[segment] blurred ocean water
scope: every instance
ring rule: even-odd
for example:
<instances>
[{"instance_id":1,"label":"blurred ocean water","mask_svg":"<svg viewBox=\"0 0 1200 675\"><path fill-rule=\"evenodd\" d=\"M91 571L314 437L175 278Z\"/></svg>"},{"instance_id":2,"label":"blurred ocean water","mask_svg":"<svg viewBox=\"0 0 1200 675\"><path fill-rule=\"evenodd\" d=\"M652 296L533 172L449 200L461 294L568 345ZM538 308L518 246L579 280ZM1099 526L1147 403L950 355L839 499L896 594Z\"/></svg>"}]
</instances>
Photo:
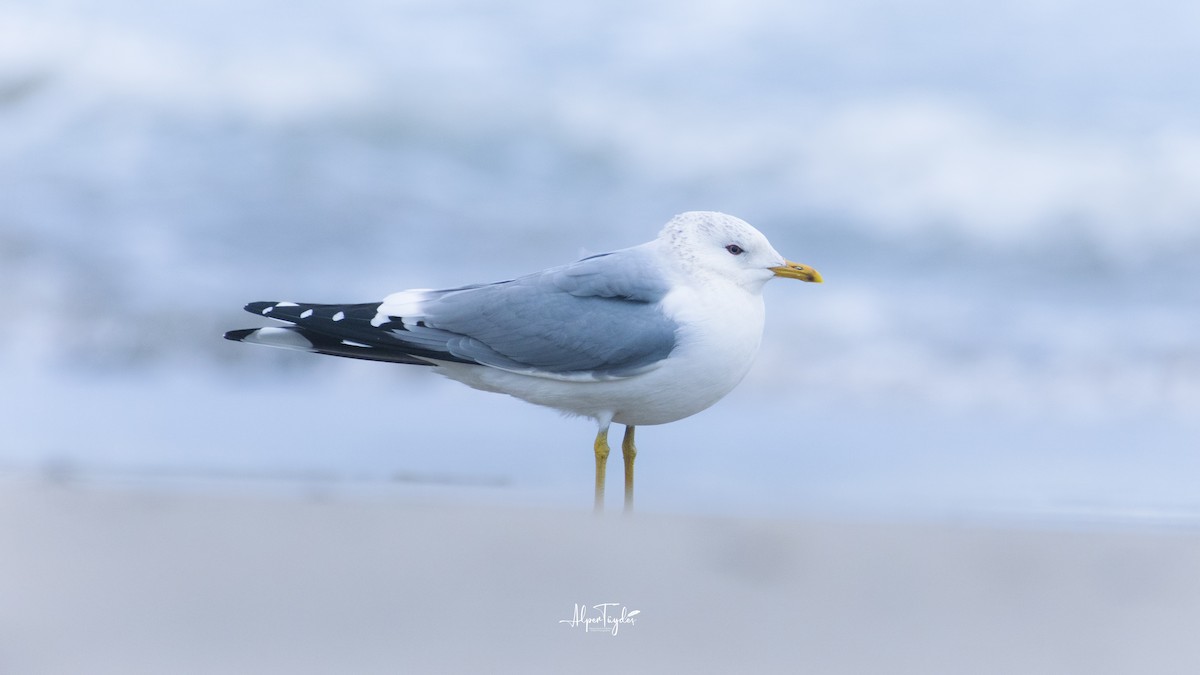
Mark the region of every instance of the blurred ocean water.
<instances>
[{"instance_id":1,"label":"blurred ocean water","mask_svg":"<svg viewBox=\"0 0 1200 675\"><path fill-rule=\"evenodd\" d=\"M1187 480L1200 468L1200 199L1199 46L1192 35L1200 10L1182 2L1092 3L661 2L560 6L537 2L255 3L16 2L0 6L0 279L7 319L0 340L7 435L0 459L18 467L52 460L106 466L320 467L379 476L407 470L502 475L537 494L565 495L588 482L588 426L392 368L262 352L219 340L222 330L255 323L238 309L248 300L365 301L398 289L495 280L650 239L673 213L694 209L726 210L760 227L783 253L823 271L823 288L773 284L768 291L768 331L757 369L730 399L691 420L650 432L643 455L663 508L746 508L771 511L819 506L977 508L1200 512ZM262 421L303 418L303 427Z\"/></svg>"}]
</instances>

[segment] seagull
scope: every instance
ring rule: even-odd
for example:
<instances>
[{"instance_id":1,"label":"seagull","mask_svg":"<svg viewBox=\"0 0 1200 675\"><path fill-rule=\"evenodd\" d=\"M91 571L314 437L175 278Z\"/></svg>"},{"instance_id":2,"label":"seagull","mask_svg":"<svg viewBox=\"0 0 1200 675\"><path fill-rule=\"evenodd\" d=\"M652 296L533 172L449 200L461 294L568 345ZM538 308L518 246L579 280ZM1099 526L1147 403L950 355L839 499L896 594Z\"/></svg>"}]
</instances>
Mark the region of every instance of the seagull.
<instances>
[{"instance_id":1,"label":"seagull","mask_svg":"<svg viewBox=\"0 0 1200 675\"><path fill-rule=\"evenodd\" d=\"M436 372L475 388L504 394L596 421L594 509L603 511L609 428L613 422L626 426L621 446L625 472L625 511L632 511L636 426L671 423L705 410L729 393L746 375L760 346L765 318L762 290L766 282L776 277L821 283L822 277L813 267L788 261L774 249L763 234L739 218L716 212L694 211L674 216L653 241L508 280L446 289L408 289L388 295L382 301L354 304L317 304L286 302L252 302L244 310L290 325L229 331L224 337L236 341L344 357L432 367Z\"/></svg>"}]
</instances>

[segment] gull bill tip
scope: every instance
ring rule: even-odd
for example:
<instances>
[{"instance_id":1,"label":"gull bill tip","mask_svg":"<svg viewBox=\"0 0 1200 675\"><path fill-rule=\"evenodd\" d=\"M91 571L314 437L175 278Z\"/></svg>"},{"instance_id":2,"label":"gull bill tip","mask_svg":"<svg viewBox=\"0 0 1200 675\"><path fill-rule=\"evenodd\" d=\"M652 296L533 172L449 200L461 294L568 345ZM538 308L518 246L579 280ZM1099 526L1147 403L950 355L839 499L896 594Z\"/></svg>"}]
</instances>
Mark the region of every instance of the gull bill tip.
<instances>
[{"instance_id":1,"label":"gull bill tip","mask_svg":"<svg viewBox=\"0 0 1200 675\"><path fill-rule=\"evenodd\" d=\"M797 279L808 282L822 283L823 279L820 273L810 266L786 260L784 264L770 269L776 276L786 278Z\"/></svg>"}]
</instances>

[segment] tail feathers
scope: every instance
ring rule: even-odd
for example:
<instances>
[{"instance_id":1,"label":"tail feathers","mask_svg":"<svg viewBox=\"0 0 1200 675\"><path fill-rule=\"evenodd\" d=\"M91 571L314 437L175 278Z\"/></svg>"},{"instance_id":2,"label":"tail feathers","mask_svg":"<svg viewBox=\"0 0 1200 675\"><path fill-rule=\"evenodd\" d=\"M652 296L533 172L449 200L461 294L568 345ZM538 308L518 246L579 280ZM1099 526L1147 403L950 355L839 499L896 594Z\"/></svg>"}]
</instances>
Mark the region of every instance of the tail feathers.
<instances>
[{"instance_id":1,"label":"tail feathers","mask_svg":"<svg viewBox=\"0 0 1200 675\"><path fill-rule=\"evenodd\" d=\"M379 348L330 335L299 326L286 326L236 330L225 333L224 337L229 340L308 352L360 359L417 365L434 365L429 361L418 358L399 350Z\"/></svg>"}]
</instances>

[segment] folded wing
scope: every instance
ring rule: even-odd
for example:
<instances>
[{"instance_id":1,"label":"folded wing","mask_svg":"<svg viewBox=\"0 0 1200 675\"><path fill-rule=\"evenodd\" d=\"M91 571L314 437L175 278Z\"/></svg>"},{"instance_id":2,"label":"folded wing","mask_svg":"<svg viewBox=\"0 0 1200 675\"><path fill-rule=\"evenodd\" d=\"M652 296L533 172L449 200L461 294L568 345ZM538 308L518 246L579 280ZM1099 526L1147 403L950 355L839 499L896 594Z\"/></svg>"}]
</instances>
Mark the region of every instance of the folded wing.
<instances>
[{"instance_id":1,"label":"folded wing","mask_svg":"<svg viewBox=\"0 0 1200 675\"><path fill-rule=\"evenodd\" d=\"M669 355L675 345L676 323L662 312L660 303L670 286L651 261L649 252L639 247L584 259L575 263L504 282L440 290L410 290L391 295L381 303L347 304L250 303L247 311L293 324L289 326L235 331L225 335L230 339L348 357L416 364L471 363L555 379L610 379L631 376L652 368Z\"/></svg>"}]
</instances>

